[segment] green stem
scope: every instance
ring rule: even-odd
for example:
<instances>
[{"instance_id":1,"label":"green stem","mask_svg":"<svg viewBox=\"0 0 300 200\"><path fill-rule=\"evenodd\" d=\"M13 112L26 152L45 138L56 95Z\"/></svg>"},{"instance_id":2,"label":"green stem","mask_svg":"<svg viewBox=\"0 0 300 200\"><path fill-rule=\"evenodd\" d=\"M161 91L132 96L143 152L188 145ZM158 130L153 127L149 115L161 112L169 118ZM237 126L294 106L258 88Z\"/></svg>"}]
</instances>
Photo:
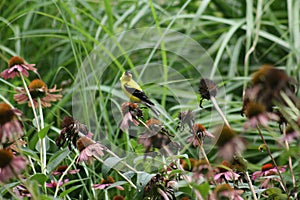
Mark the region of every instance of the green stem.
<instances>
[{"instance_id":1,"label":"green stem","mask_svg":"<svg viewBox=\"0 0 300 200\"><path fill-rule=\"evenodd\" d=\"M210 98L212 103L214 107L217 111L221 117L228 128L231 128L230 125L222 111L218 105L217 101L216 101L215 97L211 96Z\"/></svg>"},{"instance_id":2,"label":"green stem","mask_svg":"<svg viewBox=\"0 0 300 200\"><path fill-rule=\"evenodd\" d=\"M291 156L288 157L289 168L291 173L292 183L294 188L296 188L296 184L295 175L294 176L292 161ZM286 125L284 122L282 126L282 131L285 138L286 138L286 129ZM287 140L288 139L285 139L285 145L288 152L289 150L289 144Z\"/></svg>"},{"instance_id":3,"label":"green stem","mask_svg":"<svg viewBox=\"0 0 300 200\"><path fill-rule=\"evenodd\" d=\"M75 162L76 160L76 158L74 158L67 168L63 173L57 183L57 185L55 189L54 197L55 199L58 193L59 188L60 186L59 185L60 181L61 183L63 179L71 168Z\"/></svg>"},{"instance_id":4,"label":"green stem","mask_svg":"<svg viewBox=\"0 0 300 200\"><path fill-rule=\"evenodd\" d=\"M254 188L248 172L247 170L244 174L245 174L245 177L247 181L249 186L254 200L258 200L256 195L255 190Z\"/></svg>"},{"instance_id":5,"label":"green stem","mask_svg":"<svg viewBox=\"0 0 300 200\"><path fill-rule=\"evenodd\" d=\"M289 192L288 191L285 183L280 171L279 172L278 166L273 156L272 155L272 154L269 147L266 142L258 125L257 124L257 129L263 142L268 153L273 163L280 178L281 182L283 188L285 193Z\"/></svg>"},{"instance_id":6,"label":"green stem","mask_svg":"<svg viewBox=\"0 0 300 200\"><path fill-rule=\"evenodd\" d=\"M24 86L24 88L26 92L32 108L34 116L36 122L36 126L39 133L40 130L40 127L38 118L35 108L33 100L29 91L26 83L22 73L19 73Z\"/></svg>"},{"instance_id":7,"label":"green stem","mask_svg":"<svg viewBox=\"0 0 300 200\"><path fill-rule=\"evenodd\" d=\"M40 141L40 154L41 166L41 170L43 174L46 174L46 141L45 137L41 138ZM38 104L40 120L41 129L45 128L44 127L43 108L42 110L41 98L40 100L40 98L36 99L38 100Z\"/></svg>"}]
</instances>

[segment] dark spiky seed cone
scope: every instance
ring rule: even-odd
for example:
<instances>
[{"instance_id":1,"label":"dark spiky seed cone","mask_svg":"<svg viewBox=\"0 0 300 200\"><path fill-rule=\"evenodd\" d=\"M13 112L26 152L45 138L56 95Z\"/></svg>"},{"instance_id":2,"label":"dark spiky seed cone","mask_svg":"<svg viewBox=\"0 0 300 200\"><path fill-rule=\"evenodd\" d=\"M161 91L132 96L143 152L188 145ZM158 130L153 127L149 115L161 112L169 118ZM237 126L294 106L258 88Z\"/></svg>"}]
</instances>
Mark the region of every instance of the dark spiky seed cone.
<instances>
[{"instance_id":1,"label":"dark spiky seed cone","mask_svg":"<svg viewBox=\"0 0 300 200\"><path fill-rule=\"evenodd\" d=\"M217 93L217 86L215 82L209 79L206 79L204 78L200 80L199 89L199 93L200 91L201 96L203 99L207 99L209 100L211 96L215 97Z\"/></svg>"}]
</instances>

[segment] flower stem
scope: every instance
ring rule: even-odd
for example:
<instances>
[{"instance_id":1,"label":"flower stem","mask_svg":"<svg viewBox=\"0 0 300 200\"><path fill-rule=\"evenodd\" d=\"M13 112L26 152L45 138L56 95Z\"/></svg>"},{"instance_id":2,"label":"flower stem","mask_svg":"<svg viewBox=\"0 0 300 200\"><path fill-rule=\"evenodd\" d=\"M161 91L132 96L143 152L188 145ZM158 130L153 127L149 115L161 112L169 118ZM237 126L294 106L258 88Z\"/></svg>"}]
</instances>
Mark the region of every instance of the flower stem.
<instances>
[{"instance_id":1,"label":"flower stem","mask_svg":"<svg viewBox=\"0 0 300 200\"><path fill-rule=\"evenodd\" d=\"M272 154L269 147L266 142L258 125L257 124L257 129L264 144L266 149L267 149L267 151L273 163L280 178L281 182L284 192L288 193L286 192L288 192L286 185L280 172L278 168L278 166L273 156L272 155Z\"/></svg>"},{"instance_id":2,"label":"flower stem","mask_svg":"<svg viewBox=\"0 0 300 200\"><path fill-rule=\"evenodd\" d=\"M196 197L197 200L204 200L199 191L195 188L194 187L191 183L192 183L191 179L185 172L185 171L181 165L179 161L179 163L175 161L174 162L176 165L177 163L177 168L183 173L181 174L183 178L189 186L191 188L194 190ZM163 148L167 153L167 154L171 156L172 154L168 147L167 146L163 146Z\"/></svg>"},{"instance_id":3,"label":"flower stem","mask_svg":"<svg viewBox=\"0 0 300 200\"><path fill-rule=\"evenodd\" d=\"M227 120L224 114L218 105L217 101L216 101L215 97L211 96L210 99L213 105L223 120L227 127L228 126L230 128L231 128L230 125Z\"/></svg>"},{"instance_id":4,"label":"flower stem","mask_svg":"<svg viewBox=\"0 0 300 200\"><path fill-rule=\"evenodd\" d=\"M46 142L45 137L44 137L40 139L40 154L41 166L41 170L43 174L46 174ZM44 127L43 111L42 107L41 100L40 98L36 99L38 100L38 104L39 110L40 121L41 129L45 128Z\"/></svg>"},{"instance_id":5,"label":"flower stem","mask_svg":"<svg viewBox=\"0 0 300 200\"><path fill-rule=\"evenodd\" d=\"M117 155L106 147L105 148L104 150L111 155L121 160L119 161L134 172L137 173L139 172L134 168L129 165L125 162ZM78 133L79 137L85 137L87 136L80 132ZM95 141L94 141L95 143L97 142Z\"/></svg>"},{"instance_id":6,"label":"flower stem","mask_svg":"<svg viewBox=\"0 0 300 200\"><path fill-rule=\"evenodd\" d=\"M211 166L211 165L209 161L205 151L203 147L203 143L198 136L194 133L193 133L196 137L198 142L198 146L201 153L205 160L209 166L210 168ZM200 155L199 158L200 160Z\"/></svg>"},{"instance_id":7,"label":"flower stem","mask_svg":"<svg viewBox=\"0 0 300 200\"><path fill-rule=\"evenodd\" d=\"M292 183L294 188L296 188L296 184L295 177L293 170L292 159L290 155L288 158L289 168L291 173ZM282 126L282 130L285 140L285 145L288 152L289 150L289 144L286 138L286 125L284 122Z\"/></svg>"},{"instance_id":8,"label":"flower stem","mask_svg":"<svg viewBox=\"0 0 300 200\"><path fill-rule=\"evenodd\" d=\"M33 100L29 91L26 83L22 73L19 73L23 83L24 87L25 90L28 96L28 98L30 102L33 112L36 124L36 126L38 130L39 131L40 131L40 127L38 118L35 108Z\"/></svg>"},{"instance_id":9,"label":"flower stem","mask_svg":"<svg viewBox=\"0 0 300 200\"><path fill-rule=\"evenodd\" d=\"M247 170L244 174L245 174L245 177L247 181L249 186L254 200L258 200L256 195L255 190L254 188L248 172Z\"/></svg>"},{"instance_id":10,"label":"flower stem","mask_svg":"<svg viewBox=\"0 0 300 200\"><path fill-rule=\"evenodd\" d=\"M61 183L64 177L68 172L74 164L76 160L76 158L74 158L67 168L63 173L57 183L58 183L55 189L54 198L56 198L58 191L60 187L60 183Z\"/></svg>"}]
</instances>

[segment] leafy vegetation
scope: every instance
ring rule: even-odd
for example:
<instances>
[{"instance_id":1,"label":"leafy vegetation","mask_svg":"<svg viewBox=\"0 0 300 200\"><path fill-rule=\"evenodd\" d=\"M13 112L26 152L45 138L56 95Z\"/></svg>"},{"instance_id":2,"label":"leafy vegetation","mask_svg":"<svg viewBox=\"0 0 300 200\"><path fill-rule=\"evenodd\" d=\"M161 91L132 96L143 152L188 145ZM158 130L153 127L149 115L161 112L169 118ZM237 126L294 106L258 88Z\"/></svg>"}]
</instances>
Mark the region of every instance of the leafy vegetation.
<instances>
[{"instance_id":1,"label":"leafy vegetation","mask_svg":"<svg viewBox=\"0 0 300 200\"><path fill-rule=\"evenodd\" d=\"M119 0L89 1L85 0L71 1L11 1L3 0L0 4L0 26L1 36L0 51L1 81L0 96L0 198L65 199L287 199L299 199L299 123L300 35L300 2L296 0L278 1L249 0L243 1L199 0L157 1ZM140 103L128 103L129 99L122 92L119 79L125 70L132 70L134 80L138 82L159 111L160 117Z\"/></svg>"}]
</instances>

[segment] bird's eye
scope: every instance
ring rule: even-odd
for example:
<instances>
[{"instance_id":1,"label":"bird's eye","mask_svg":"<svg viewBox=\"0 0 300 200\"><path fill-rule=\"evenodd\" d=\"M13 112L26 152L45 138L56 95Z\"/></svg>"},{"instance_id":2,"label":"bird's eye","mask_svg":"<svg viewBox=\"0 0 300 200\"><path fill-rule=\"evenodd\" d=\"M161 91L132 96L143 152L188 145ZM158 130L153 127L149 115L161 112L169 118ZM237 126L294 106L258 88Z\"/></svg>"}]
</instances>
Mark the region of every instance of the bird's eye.
<instances>
[{"instance_id":1,"label":"bird's eye","mask_svg":"<svg viewBox=\"0 0 300 200\"><path fill-rule=\"evenodd\" d=\"M125 74L127 76L132 76L132 72L130 71L126 71Z\"/></svg>"}]
</instances>

